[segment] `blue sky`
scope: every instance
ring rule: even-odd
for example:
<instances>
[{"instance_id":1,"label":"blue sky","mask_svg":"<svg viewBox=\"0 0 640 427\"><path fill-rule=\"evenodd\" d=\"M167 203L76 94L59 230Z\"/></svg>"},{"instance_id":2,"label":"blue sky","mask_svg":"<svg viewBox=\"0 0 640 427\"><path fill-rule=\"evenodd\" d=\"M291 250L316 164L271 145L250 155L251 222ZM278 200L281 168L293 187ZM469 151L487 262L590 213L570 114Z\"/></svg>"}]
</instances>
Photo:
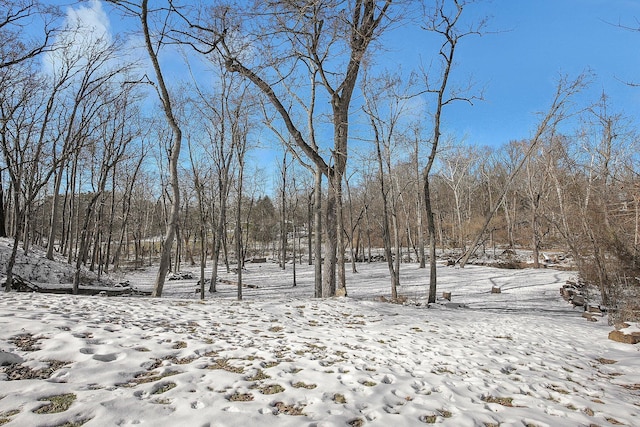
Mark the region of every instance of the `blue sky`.
<instances>
[{"instance_id":1,"label":"blue sky","mask_svg":"<svg viewBox=\"0 0 640 427\"><path fill-rule=\"evenodd\" d=\"M604 90L609 96L614 110L632 117L640 117L640 88L632 88L622 82L629 81L640 82L640 32L632 32L619 28L618 24L640 27L640 0L495 0L477 4L469 8L470 18L490 16L487 30L497 33L464 39L457 54L457 67L454 71L454 78L465 80L471 77L484 91L484 101L476 102L472 108L466 104L459 104L445 112L446 127L460 137L465 136L468 143L483 145L501 145L511 140L530 137L537 123L536 113L545 110L551 101L558 77L563 73L573 77L590 68L596 75L590 90L583 95L584 102L595 101ZM401 46L394 54L400 60L420 55L427 61L434 48L428 47L425 34L415 38L409 34L403 34Z\"/></svg>"},{"instance_id":2,"label":"blue sky","mask_svg":"<svg viewBox=\"0 0 640 427\"><path fill-rule=\"evenodd\" d=\"M500 146L512 140L527 138L534 132L537 121L536 113L545 111L551 101L558 78L562 73L574 77L589 68L596 76L592 85L580 100L583 106L598 99L604 90L610 98L612 109L633 118L640 117L640 89L627 86L624 81L640 82L640 33L622 29L616 25L640 26L640 0L485 0L469 6L465 11L466 19L473 20L489 17L486 35L466 38L459 45L452 83L473 79L479 88L484 88L484 100L475 102L474 107L462 102L454 105L444 111L444 132L453 133L468 144ZM421 62L427 65L436 57L437 49L433 35L408 24L389 32L384 40L384 51L379 52L377 61L380 66L402 63L405 71L417 66ZM163 54L169 76L173 67L185 79L184 66L174 63L182 61L180 55ZM109 13L110 31L122 31L127 23L117 14ZM96 7L96 3L84 2L82 7ZM104 11L111 11L111 6L104 6ZM105 17L95 16L98 21Z\"/></svg>"}]
</instances>

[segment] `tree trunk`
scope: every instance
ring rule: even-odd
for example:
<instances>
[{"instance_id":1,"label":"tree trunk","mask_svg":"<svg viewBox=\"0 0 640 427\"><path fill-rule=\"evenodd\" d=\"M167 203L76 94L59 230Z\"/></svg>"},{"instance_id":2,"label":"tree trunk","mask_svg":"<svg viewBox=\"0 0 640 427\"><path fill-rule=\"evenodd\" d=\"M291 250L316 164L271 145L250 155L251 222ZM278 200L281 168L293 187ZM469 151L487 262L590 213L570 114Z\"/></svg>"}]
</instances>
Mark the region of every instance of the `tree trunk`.
<instances>
[{"instance_id":1,"label":"tree trunk","mask_svg":"<svg viewBox=\"0 0 640 427\"><path fill-rule=\"evenodd\" d=\"M293 223L292 226L293 230L292 251L293 262L292 265L293 283L293 287L297 287L297 282L296 261L296 228L295 219L293 219Z\"/></svg>"},{"instance_id":2,"label":"tree trunk","mask_svg":"<svg viewBox=\"0 0 640 427\"><path fill-rule=\"evenodd\" d=\"M20 208L19 192L19 181L12 179L14 186L18 188L14 188L13 193L14 204L13 208L14 212L13 225L13 234L14 232L13 244L10 256L7 262L7 266L5 272L6 277L5 284L5 292L11 292L13 285L13 278L14 274L13 271L16 261L20 238L20 223L22 215L22 212Z\"/></svg>"},{"instance_id":3,"label":"tree trunk","mask_svg":"<svg viewBox=\"0 0 640 427\"><path fill-rule=\"evenodd\" d=\"M152 63L156 77L159 90L159 95L167 121L172 131L172 144L169 151L169 160L170 184L173 197L165 236L161 251L160 263L152 294L153 297L161 297L167 273L170 266L171 249L174 241L179 220L180 198L180 193L178 177L178 166L182 137L181 130L176 119L173 114L169 93L165 83L156 52L152 44L148 22L148 0L142 0L141 15L141 20L147 52Z\"/></svg>"},{"instance_id":4,"label":"tree trunk","mask_svg":"<svg viewBox=\"0 0 640 427\"><path fill-rule=\"evenodd\" d=\"M396 268L394 262L394 256L392 250L391 235L390 231L387 195L384 184L384 175L380 175L380 184L382 197L383 211L383 238L385 255L391 279L391 298L395 300L398 296L397 291L399 284L398 279L399 277L396 273ZM396 253L396 259L400 255Z\"/></svg>"},{"instance_id":5,"label":"tree trunk","mask_svg":"<svg viewBox=\"0 0 640 427\"><path fill-rule=\"evenodd\" d=\"M240 163L239 168L238 187L236 219L235 235L236 243L237 273L237 300L240 301L243 299L242 286L242 271L244 263L242 245L242 219L241 215L242 199L242 192L243 168L244 166L242 156L239 156L239 161Z\"/></svg>"},{"instance_id":6,"label":"tree trunk","mask_svg":"<svg viewBox=\"0 0 640 427\"><path fill-rule=\"evenodd\" d=\"M336 213L337 217L336 226L337 242L336 240L337 250L337 287L336 292L338 292L340 296L347 296L345 261L345 252L346 248L345 239L343 195L342 190L342 173L337 180L338 187L336 195Z\"/></svg>"},{"instance_id":7,"label":"tree trunk","mask_svg":"<svg viewBox=\"0 0 640 427\"><path fill-rule=\"evenodd\" d=\"M214 245L212 257L212 271L209 292L212 293L217 292L216 286L217 282L217 275L219 260L225 233L226 219L226 198L221 198L220 211L217 220L216 227L214 233Z\"/></svg>"},{"instance_id":8,"label":"tree trunk","mask_svg":"<svg viewBox=\"0 0 640 427\"><path fill-rule=\"evenodd\" d=\"M114 173L112 174L111 193L111 200L109 212L109 219L107 239L106 248L106 253L104 257L104 261L102 264L104 267L104 272L107 273L109 272L109 265L111 257L111 249L113 242L113 233L115 217L116 197L116 171L114 168Z\"/></svg>"},{"instance_id":9,"label":"tree trunk","mask_svg":"<svg viewBox=\"0 0 640 427\"><path fill-rule=\"evenodd\" d=\"M6 224L6 207L4 189L4 183L2 179L2 173L0 170L0 238L7 237Z\"/></svg>"},{"instance_id":10,"label":"tree trunk","mask_svg":"<svg viewBox=\"0 0 640 427\"><path fill-rule=\"evenodd\" d=\"M196 178L196 184L195 182L200 216L200 226L199 224L200 239L200 299L205 300L205 274L206 252L206 230L205 226L206 222L204 204L202 192L202 187L200 184L199 179Z\"/></svg>"},{"instance_id":11,"label":"tree trunk","mask_svg":"<svg viewBox=\"0 0 640 427\"><path fill-rule=\"evenodd\" d=\"M92 217L94 207L101 194L98 191L90 200L86 208L82 227L80 231L80 243L78 256L76 257L75 268L73 283L73 294L76 295L78 294L80 279L81 267L85 258L85 254L87 250L88 244L89 224Z\"/></svg>"},{"instance_id":12,"label":"tree trunk","mask_svg":"<svg viewBox=\"0 0 640 427\"><path fill-rule=\"evenodd\" d=\"M314 292L314 296L318 298L324 296L323 291L322 268L323 264L322 245L322 171L317 167L314 176L314 200L313 204L314 214L314 226L313 230L314 238Z\"/></svg>"},{"instance_id":13,"label":"tree trunk","mask_svg":"<svg viewBox=\"0 0 640 427\"><path fill-rule=\"evenodd\" d=\"M63 170L63 166L62 164L55 176L52 200L52 204L51 217L48 237L47 240L47 247L46 258L53 261L53 255L55 243L55 237L57 230L57 225L60 214L59 194L62 180Z\"/></svg>"},{"instance_id":14,"label":"tree trunk","mask_svg":"<svg viewBox=\"0 0 640 427\"><path fill-rule=\"evenodd\" d=\"M331 175L329 181L325 215L325 225L324 230L325 236L324 269L322 277L322 298L334 296L336 291L336 281L337 231L336 222L337 224L336 200L335 177Z\"/></svg>"},{"instance_id":15,"label":"tree trunk","mask_svg":"<svg viewBox=\"0 0 640 427\"><path fill-rule=\"evenodd\" d=\"M281 185L282 183L281 196L281 224L280 228L281 238L280 263L280 268L285 271L286 261L287 240L286 211L286 196L287 174L287 153L286 149L283 158L281 175L282 173L282 178Z\"/></svg>"},{"instance_id":16,"label":"tree trunk","mask_svg":"<svg viewBox=\"0 0 640 427\"><path fill-rule=\"evenodd\" d=\"M436 263L436 229L433 211L432 210L430 189L428 177L424 179L424 196L425 208L427 219L427 229L429 236L429 250L430 272L430 282L428 298L428 303L436 303L436 297L437 288L436 283L437 278Z\"/></svg>"},{"instance_id":17,"label":"tree trunk","mask_svg":"<svg viewBox=\"0 0 640 427\"><path fill-rule=\"evenodd\" d=\"M314 227L313 202L314 192L312 191L308 198L307 205L307 225L308 223L307 232L307 240L308 262L309 266L313 265L313 235L312 237Z\"/></svg>"},{"instance_id":18,"label":"tree trunk","mask_svg":"<svg viewBox=\"0 0 640 427\"><path fill-rule=\"evenodd\" d=\"M347 296L345 269L344 219L343 212L343 193L342 189L344 173L346 169L348 154L347 148L348 140L348 108L351 96L356 80L355 75L352 81L347 82L349 87L345 88L342 97L337 92L333 94L332 99L334 134L334 166L329 178L329 188L333 191L335 215L335 221L331 222L328 217L325 227L329 229L336 228L328 233L336 238L332 243L337 257L331 257L330 261L338 264L332 268L337 268L337 289L333 289L332 297L339 290L340 296Z\"/></svg>"}]
</instances>

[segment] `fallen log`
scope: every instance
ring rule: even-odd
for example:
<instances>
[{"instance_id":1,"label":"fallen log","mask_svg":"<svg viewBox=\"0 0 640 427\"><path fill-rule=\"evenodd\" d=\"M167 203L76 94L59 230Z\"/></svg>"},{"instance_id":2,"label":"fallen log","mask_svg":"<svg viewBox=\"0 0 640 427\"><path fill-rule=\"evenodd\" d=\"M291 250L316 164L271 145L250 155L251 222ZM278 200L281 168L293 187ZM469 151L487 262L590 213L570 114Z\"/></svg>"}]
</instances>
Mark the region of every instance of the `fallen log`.
<instances>
[{"instance_id":1,"label":"fallen log","mask_svg":"<svg viewBox=\"0 0 640 427\"><path fill-rule=\"evenodd\" d=\"M226 279L219 279L219 282L222 283L237 286L238 284L238 282ZM243 283L242 286L248 288L258 288L258 286L256 285L249 284Z\"/></svg>"},{"instance_id":2,"label":"fallen log","mask_svg":"<svg viewBox=\"0 0 640 427\"><path fill-rule=\"evenodd\" d=\"M78 289L78 295L86 295L93 296L97 295L116 296L134 295L147 296L151 295L151 291L141 291L127 284L118 286L101 286L81 285ZM73 294L73 289L71 284L50 285L40 286L25 279L19 276L15 275L12 281L12 290L19 292L31 292L55 294ZM3 283L2 286L5 287L7 283Z\"/></svg>"}]
</instances>

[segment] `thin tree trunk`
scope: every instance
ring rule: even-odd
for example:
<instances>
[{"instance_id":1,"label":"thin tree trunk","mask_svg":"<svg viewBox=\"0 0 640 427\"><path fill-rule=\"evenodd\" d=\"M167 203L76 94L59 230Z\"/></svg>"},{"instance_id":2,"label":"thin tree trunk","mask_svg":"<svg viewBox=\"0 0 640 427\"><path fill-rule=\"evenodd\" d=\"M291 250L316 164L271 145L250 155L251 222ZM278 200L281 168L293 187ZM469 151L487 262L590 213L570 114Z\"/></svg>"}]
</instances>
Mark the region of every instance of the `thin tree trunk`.
<instances>
[{"instance_id":1,"label":"thin tree trunk","mask_svg":"<svg viewBox=\"0 0 640 427\"><path fill-rule=\"evenodd\" d=\"M283 158L281 176L282 176L281 201L281 224L280 228L281 236L280 267L283 270L285 270L286 262L287 238L286 215L286 196L287 174L287 151L285 150Z\"/></svg>"},{"instance_id":2,"label":"thin tree trunk","mask_svg":"<svg viewBox=\"0 0 640 427\"><path fill-rule=\"evenodd\" d=\"M114 171L112 175L111 192L111 202L109 211L109 219L107 239L106 248L106 253L104 258L104 262L102 263L104 272L107 273L109 272L109 265L111 257L111 248L113 241L113 231L115 218L116 194L116 170L114 167Z\"/></svg>"},{"instance_id":3,"label":"thin tree trunk","mask_svg":"<svg viewBox=\"0 0 640 427\"><path fill-rule=\"evenodd\" d=\"M53 261L53 255L55 243L55 236L57 229L57 224L60 213L59 195L62 179L64 165L61 165L56 175L55 175L53 192L52 199L52 207L50 224L47 247L46 258Z\"/></svg>"},{"instance_id":4,"label":"thin tree trunk","mask_svg":"<svg viewBox=\"0 0 640 427\"><path fill-rule=\"evenodd\" d=\"M322 171L317 167L314 176L314 201L313 205L314 213L314 227L313 231L314 237L314 292L314 296L318 298L323 297L323 292L322 267L323 263L322 246Z\"/></svg>"},{"instance_id":5,"label":"thin tree trunk","mask_svg":"<svg viewBox=\"0 0 640 427\"><path fill-rule=\"evenodd\" d=\"M296 261L296 229L295 218L293 218L292 223L293 233L292 248L293 264L292 262L293 283L293 287L297 287L297 282Z\"/></svg>"},{"instance_id":6,"label":"thin tree trunk","mask_svg":"<svg viewBox=\"0 0 640 427\"><path fill-rule=\"evenodd\" d=\"M237 202L236 221L235 233L236 245L237 269L237 298L239 302L243 299L242 280L243 259L242 236L242 223L241 210L242 206L243 172L244 165L242 156L238 156L240 164L239 169Z\"/></svg>"},{"instance_id":7,"label":"thin tree trunk","mask_svg":"<svg viewBox=\"0 0 640 427\"><path fill-rule=\"evenodd\" d=\"M92 217L94 207L101 193L97 192L90 200L86 208L82 227L80 231L80 243L78 256L76 257L75 268L73 283L73 294L77 296L79 288L81 267L85 258L85 254L88 246L89 223Z\"/></svg>"},{"instance_id":8,"label":"thin tree trunk","mask_svg":"<svg viewBox=\"0 0 640 427\"><path fill-rule=\"evenodd\" d=\"M313 265L313 242L312 231L314 227L313 212L313 197L314 193L313 190L309 196L307 203L308 204L307 215L307 225L308 223L307 232L307 239L308 261L309 266Z\"/></svg>"},{"instance_id":9,"label":"thin tree trunk","mask_svg":"<svg viewBox=\"0 0 640 427\"><path fill-rule=\"evenodd\" d=\"M6 209L4 189L4 183L2 179L2 174L0 170L0 238L7 237L6 226Z\"/></svg>"},{"instance_id":10,"label":"thin tree trunk","mask_svg":"<svg viewBox=\"0 0 640 427\"><path fill-rule=\"evenodd\" d=\"M214 245L212 259L212 271L209 292L212 293L217 292L216 286L217 282L217 274L220 254L224 240L226 220L226 200L221 197L220 211L217 220L214 238ZM225 255L226 253L226 243L225 245Z\"/></svg>"},{"instance_id":11,"label":"thin tree trunk","mask_svg":"<svg viewBox=\"0 0 640 427\"><path fill-rule=\"evenodd\" d=\"M383 226L383 238L385 255L391 279L391 299L396 300L398 296L397 289L399 286L398 279L399 277L396 273L396 268L394 262L392 250L390 230L390 221L388 209L388 192L385 185L385 174L383 168L383 161L377 127L372 118L371 122L374 130L376 146L376 150L378 161L378 166L379 184L381 192L383 212L382 224ZM400 255L397 253L396 257Z\"/></svg>"}]
</instances>

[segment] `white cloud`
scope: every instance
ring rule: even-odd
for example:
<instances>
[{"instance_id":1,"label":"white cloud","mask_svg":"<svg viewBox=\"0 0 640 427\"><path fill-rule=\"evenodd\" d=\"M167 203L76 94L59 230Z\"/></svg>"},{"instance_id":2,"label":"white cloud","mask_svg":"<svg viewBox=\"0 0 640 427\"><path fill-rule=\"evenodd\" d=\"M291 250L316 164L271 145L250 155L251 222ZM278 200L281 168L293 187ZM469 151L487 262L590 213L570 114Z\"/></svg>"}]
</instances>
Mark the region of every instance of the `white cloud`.
<instances>
[{"instance_id":1,"label":"white cloud","mask_svg":"<svg viewBox=\"0 0 640 427\"><path fill-rule=\"evenodd\" d=\"M78 28L87 38L95 40L102 39L111 41L110 26L109 19L102 6L102 3L98 0L90 0L87 6L80 6L76 8L71 7L67 9L67 15L66 20L68 28Z\"/></svg>"},{"instance_id":2,"label":"white cloud","mask_svg":"<svg viewBox=\"0 0 640 427\"><path fill-rule=\"evenodd\" d=\"M109 18L102 6L102 2L98 0L91 0L76 7L69 7L66 11L66 16L62 27L64 30L59 34L54 43L55 48L44 57L43 63L44 72L52 74L62 65L62 61L67 61L86 57L89 52L96 48L109 46L112 42L112 37Z\"/></svg>"}]
</instances>

